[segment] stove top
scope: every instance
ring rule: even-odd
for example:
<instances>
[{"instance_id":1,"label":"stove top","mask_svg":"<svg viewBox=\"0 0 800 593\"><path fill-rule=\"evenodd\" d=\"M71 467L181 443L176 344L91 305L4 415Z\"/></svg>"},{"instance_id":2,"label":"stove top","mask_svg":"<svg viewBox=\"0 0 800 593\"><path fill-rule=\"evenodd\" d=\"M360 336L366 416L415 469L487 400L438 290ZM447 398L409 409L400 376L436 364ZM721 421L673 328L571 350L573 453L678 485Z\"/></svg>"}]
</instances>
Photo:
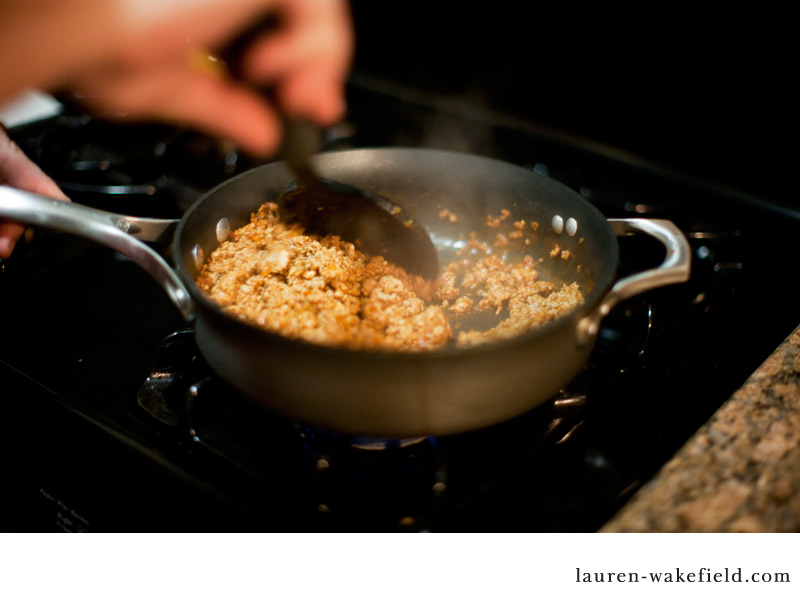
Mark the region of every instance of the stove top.
<instances>
[{"instance_id":1,"label":"stove top","mask_svg":"<svg viewBox=\"0 0 800 593\"><path fill-rule=\"evenodd\" d=\"M331 132L329 149L377 146L423 146L473 152L525 166L573 187L609 217L670 217L687 234L693 249L693 276L687 284L658 289L619 305L602 325L597 345L583 372L544 406L500 425L455 436L387 441L330 433L276 415L240 397L211 373L197 350L191 330L155 282L126 258L78 238L39 230L0 266L0 309L3 313L0 347L0 382L9 421L0 438L8 478L0 524L8 530L127 531L594 531L604 524L744 381L800 320L783 280L798 272L797 258L786 258L800 223L794 213L626 161L547 134L521 120L488 111L468 110L355 78L349 90L351 111L347 124ZM112 210L152 215L181 211L207 188L257 163L201 136L163 128L124 128L132 138L121 141L118 128L69 112L60 118L13 131L16 140L78 201ZM650 240L632 237L621 239L621 275L652 266L662 256Z\"/></svg>"}]
</instances>

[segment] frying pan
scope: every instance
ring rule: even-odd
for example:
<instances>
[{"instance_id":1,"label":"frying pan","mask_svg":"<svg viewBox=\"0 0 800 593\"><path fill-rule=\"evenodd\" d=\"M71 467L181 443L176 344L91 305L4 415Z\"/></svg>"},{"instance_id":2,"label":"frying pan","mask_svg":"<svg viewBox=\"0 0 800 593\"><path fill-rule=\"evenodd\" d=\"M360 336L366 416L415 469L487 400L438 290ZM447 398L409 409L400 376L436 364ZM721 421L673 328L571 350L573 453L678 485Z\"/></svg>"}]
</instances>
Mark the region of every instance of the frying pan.
<instances>
[{"instance_id":1,"label":"frying pan","mask_svg":"<svg viewBox=\"0 0 800 593\"><path fill-rule=\"evenodd\" d=\"M284 415L317 426L353 434L398 437L458 433L497 423L525 412L550 398L579 372L592 351L601 319L621 300L656 287L688 280L690 269L689 243L673 223L664 220L608 219L573 190L549 178L517 166L487 158L438 150L387 148L324 153L314 158L321 175L390 198L430 231L444 264L474 237L511 258L530 255L539 261L540 278L580 283L585 301L570 313L517 337L466 348L453 347L427 352L385 352L326 347L271 333L227 314L199 290L194 281L206 256L233 230L249 222L251 214L265 201L274 200L292 183L292 175L282 162L264 165L237 176L209 191L192 205L179 222L174 234L175 270L136 236L147 240L162 231L167 221L151 221L103 212L9 188L0 188L0 217L77 234L102 243L130 257L155 278L187 319L193 320L198 347L217 374L247 396ZM659 267L617 280L618 250L617 236L643 232L666 246L666 257ZM524 238L512 238L510 223L525 220ZM498 228L485 221L507 216Z\"/></svg>"}]
</instances>

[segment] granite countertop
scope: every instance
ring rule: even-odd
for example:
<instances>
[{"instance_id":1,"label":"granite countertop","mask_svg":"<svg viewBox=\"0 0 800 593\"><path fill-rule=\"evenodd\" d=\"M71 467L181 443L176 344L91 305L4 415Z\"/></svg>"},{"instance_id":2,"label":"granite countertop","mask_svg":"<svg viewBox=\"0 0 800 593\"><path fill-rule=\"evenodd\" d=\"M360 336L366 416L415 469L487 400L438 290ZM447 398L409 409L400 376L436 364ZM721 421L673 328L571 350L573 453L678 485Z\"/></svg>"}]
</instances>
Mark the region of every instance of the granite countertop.
<instances>
[{"instance_id":1,"label":"granite countertop","mask_svg":"<svg viewBox=\"0 0 800 593\"><path fill-rule=\"evenodd\" d=\"M745 383L644 487L602 528L603 532L800 532L800 394L800 327L798 327L757 370Z\"/></svg>"}]
</instances>

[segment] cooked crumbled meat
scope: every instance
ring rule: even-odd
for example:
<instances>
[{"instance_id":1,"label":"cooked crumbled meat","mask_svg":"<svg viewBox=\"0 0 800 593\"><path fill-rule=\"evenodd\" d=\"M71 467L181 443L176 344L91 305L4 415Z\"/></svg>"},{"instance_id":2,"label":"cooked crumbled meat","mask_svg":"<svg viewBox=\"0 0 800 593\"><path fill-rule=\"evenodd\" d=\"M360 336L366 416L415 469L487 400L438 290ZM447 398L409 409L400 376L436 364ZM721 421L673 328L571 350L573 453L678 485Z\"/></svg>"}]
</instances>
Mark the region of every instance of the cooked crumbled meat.
<instances>
[{"instance_id":1,"label":"cooked crumbled meat","mask_svg":"<svg viewBox=\"0 0 800 593\"><path fill-rule=\"evenodd\" d=\"M582 302L583 298L576 282L565 286L558 290L545 290L541 293L534 290L527 294L518 294L509 300L509 316L501 321L493 328L483 331L469 331L461 332L457 337L458 346L470 346L514 337L565 314L572 310ZM552 287L542 286L550 283L537 283L541 289L548 289Z\"/></svg>"},{"instance_id":2,"label":"cooked crumbled meat","mask_svg":"<svg viewBox=\"0 0 800 593\"><path fill-rule=\"evenodd\" d=\"M458 298L460 294L457 284L457 272L458 264L449 264L439 276L437 280L437 285L435 294L435 298L441 301L446 301Z\"/></svg>"},{"instance_id":3,"label":"cooked crumbled meat","mask_svg":"<svg viewBox=\"0 0 800 593\"><path fill-rule=\"evenodd\" d=\"M469 240L464 247L459 250L458 255L461 256L466 254L478 252L487 253L490 251L490 247L484 242L480 241L475 238L474 234L471 234Z\"/></svg>"},{"instance_id":4,"label":"cooked crumbled meat","mask_svg":"<svg viewBox=\"0 0 800 593\"><path fill-rule=\"evenodd\" d=\"M406 274L380 257L368 258L351 244L336 237L316 238L304 235L299 228L288 228L278 220L276 205L264 204L252 218L251 223L237 230L211 254L198 279L198 285L228 312L272 331L322 344L363 348L382 348L406 350L430 349L446 344L452 339L452 328L438 305L428 305L406 286Z\"/></svg>"},{"instance_id":5,"label":"cooked crumbled meat","mask_svg":"<svg viewBox=\"0 0 800 593\"><path fill-rule=\"evenodd\" d=\"M462 281L462 286L465 290L474 292L482 297L480 301L475 307L479 310L494 309L500 312L504 304L513 296L521 292L527 293L536 281L539 273L532 265L529 257L520 265L508 265L500 258L496 256L487 256L467 270Z\"/></svg>"},{"instance_id":6,"label":"cooked crumbled meat","mask_svg":"<svg viewBox=\"0 0 800 593\"><path fill-rule=\"evenodd\" d=\"M251 223L237 230L210 255L198 278L198 285L227 312L266 329L319 344L355 348L419 351L439 348L449 344L468 346L517 335L574 309L583 299L577 283L559 287L538 278L537 262L529 255L520 262L508 263L496 255L487 254L489 247L472 237L457 261L446 265L433 289L430 283L410 275L380 257L369 257L338 237L317 237L304 235L299 227L288 227L279 220L275 203L266 203L251 218ZM456 336L447 316L467 317L474 311L507 309L508 316L487 331L463 331ZM497 219L498 223L510 215L505 209ZM526 222L520 221L513 226L521 231ZM550 255L556 258L560 249Z\"/></svg>"},{"instance_id":7,"label":"cooked crumbled meat","mask_svg":"<svg viewBox=\"0 0 800 593\"><path fill-rule=\"evenodd\" d=\"M451 222L457 222L458 218L456 214L452 213L449 209L444 209L439 212L439 217L442 219L447 219Z\"/></svg>"},{"instance_id":8,"label":"cooked crumbled meat","mask_svg":"<svg viewBox=\"0 0 800 593\"><path fill-rule=\"evenodd\" d=\"M473 306L473 301L471 298L464 296L465 297L460 297L447 309L458 315L463 315L471 311Z\"/></svg>"},{"instance_id":9,"label":"cooked crumbled meat","mask_svg":"<svg viewBox=\"0 0 800 593\"><path fill-rule=\"evenodd\" d=\"M498 228L501 222L505 221L510 215L510 211L506 209L502 209L500 216L494 217L488 214L486 224L491 228Z\"/></svg>"}]
</instances>

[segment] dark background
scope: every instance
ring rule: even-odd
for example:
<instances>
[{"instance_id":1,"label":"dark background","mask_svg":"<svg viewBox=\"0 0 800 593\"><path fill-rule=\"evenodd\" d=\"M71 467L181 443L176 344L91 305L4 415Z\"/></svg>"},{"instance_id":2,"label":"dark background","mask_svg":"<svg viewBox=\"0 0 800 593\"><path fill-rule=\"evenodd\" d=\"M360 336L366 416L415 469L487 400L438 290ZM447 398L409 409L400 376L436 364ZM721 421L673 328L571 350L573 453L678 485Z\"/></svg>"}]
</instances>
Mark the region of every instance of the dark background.
<instances>
[{"instance_id":1,"label":"dark background","mask_svg":"<svg viewBox=\"0 0 800 593\"><path fill-rule=\"evenodd\" d=\"M389 80L486 109L511 114L539 127L631 153L658 166L739 192L793 206L800 206L790 192L796 139L790 107L788 35L788 16L777 13L764 14L750 6L747 11L704 14L674 6L612 12L562 4L558 10L545 4L500 1L475 4L408 1L397 3L351 0L358 41L353 72Z\"/></svg>"}]
</instances>

